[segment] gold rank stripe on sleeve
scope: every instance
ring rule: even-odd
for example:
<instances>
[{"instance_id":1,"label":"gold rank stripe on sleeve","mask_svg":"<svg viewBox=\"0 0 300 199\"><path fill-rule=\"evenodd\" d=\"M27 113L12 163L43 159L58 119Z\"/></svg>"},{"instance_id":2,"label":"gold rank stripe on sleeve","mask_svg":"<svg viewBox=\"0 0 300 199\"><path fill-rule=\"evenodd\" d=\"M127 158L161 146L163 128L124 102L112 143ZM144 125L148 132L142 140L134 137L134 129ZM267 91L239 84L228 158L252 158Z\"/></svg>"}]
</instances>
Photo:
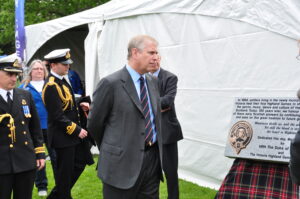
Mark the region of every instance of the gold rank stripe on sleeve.
<instances>
[{"instance_id":1,"label":"gold rank stripe on sleeve","mask_svg":"<svg viewBox=\"0 0 300 199\"><path fill-rule=\"evenodd\" d=\"M9 136L11 139L12 143L16 142L15 128L13 116L12 118L11 114L7 113L5 114L1 114L0 117L0 124L3 120L3 119L8 117L9 119L9 124L7 124L7 126L10 130L10 136Z\"/></svg>"},{"instance_id":2,"label":"gold rank stripe on sleeve","mask_svg":"<svg viewBox=\"0 0 300 199\"><path fill-rule=\"evenodd\" d=\"M76 124L73 122L72 121L71 125L67 126L66 129L68 134L70 135L74 132L76 128Z\"/></svg>"},{"instance_id":3,"label":"gold rank stripe on sleeve","mask_svg":"<svg viewBox=\"0 0 300 199\"><path fill-rule=\"evenodd\" d=\"M41 153L45 153L45 147L41 146L43 147L36 147L35 150L36 155L37 154Z\"/></svg>"},{"instance_id":4,"label":"gold rank stripe on sleeve","mask_svg":"<svg viewBox=\"0 0 300 199\"><path fill-rule=\"evenodd\" d=\"M74 104L71 92L70 92L69 88L64 85L62 86L65 94L65 96L64 96L60 87L54 80L54 77L50 77L48 82L47 83L44 87L42 93L42 99L45 105L45 92L48 86L53 86L53 84L56 88L60 98L62 100L63 106L63 111L65 111L69 105L73 106Z\"/></svg>"}]
</instances>

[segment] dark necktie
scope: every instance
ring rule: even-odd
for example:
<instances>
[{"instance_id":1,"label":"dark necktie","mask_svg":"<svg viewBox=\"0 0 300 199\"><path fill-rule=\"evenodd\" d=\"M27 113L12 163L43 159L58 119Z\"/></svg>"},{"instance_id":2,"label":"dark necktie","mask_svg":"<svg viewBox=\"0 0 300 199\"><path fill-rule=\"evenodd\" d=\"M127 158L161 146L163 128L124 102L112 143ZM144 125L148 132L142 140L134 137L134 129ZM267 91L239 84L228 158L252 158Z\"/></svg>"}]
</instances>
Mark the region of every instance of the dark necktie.
<instances>
[{"instance_id":1,"label":"dark necktie","mask_svg":"<svg viewBox=\"0 0 300 199\"><path fill-rule=\"evenodd\" d=\"M11 110L12 104L11 94L8 90L7 95L7 102L9 110Z\"/></svg>"},{"instance_id":2,"label":"dark necktie","mask_svg":"<svg viewBox=\"0 0 300 199\"><path fill-rule=\"evenodd\" d=\"M140 97L142 108L143 113L145 118L145 143L151 145L153 136L153 131L150 116L150 112L148 100L146 87L145 86L145 82L143 77L141 76L139 80L140 80Z\"/></svg>"},{"instance_id":3,"label":"dark necktie","mask_svg":"<svg viewBox=\"0 0 300 199\"><path fill-rule=\"evenodd\" d=\"M67 80L63 77L62 80L63 82L69 86L70 86L70 85Z\"/></svg>"}]
</instances>

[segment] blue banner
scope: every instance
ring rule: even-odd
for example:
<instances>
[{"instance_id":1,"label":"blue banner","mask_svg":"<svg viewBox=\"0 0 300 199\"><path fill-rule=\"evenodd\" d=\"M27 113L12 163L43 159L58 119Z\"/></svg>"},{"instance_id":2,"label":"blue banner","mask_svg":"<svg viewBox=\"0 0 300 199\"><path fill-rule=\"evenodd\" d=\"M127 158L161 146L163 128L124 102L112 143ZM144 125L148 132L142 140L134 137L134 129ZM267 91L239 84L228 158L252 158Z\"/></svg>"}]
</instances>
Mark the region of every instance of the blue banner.
<instances>
[{"instance_id":1,"label":"blue banner","mask_svg":"<svg viewBox=\"0 0 300 199\"><path fill-rule=\"evenodd\" d=\"M21 60L23 62L25 58L26 40L25 34L24 19L24 8L25 0L15 0L15 39L16 53L17 55Z\"/></svg>"}]
</instances>

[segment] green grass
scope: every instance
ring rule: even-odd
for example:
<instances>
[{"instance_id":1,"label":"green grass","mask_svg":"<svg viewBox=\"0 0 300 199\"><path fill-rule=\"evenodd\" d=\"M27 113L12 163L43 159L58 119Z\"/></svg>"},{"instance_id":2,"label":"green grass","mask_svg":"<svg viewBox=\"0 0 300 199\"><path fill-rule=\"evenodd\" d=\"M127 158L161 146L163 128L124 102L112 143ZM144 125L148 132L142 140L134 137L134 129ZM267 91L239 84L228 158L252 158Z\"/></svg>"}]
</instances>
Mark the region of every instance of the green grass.
<instances>
[{"instance_id":1,"label":"green grass","mask_svg":"<svg viewBox=\"0 0 300 199\"><path fill-rule=\"evenodd\" d=\"M85 170L75 185L72 190L72 195L73 199L102 199L102 184L100 180L97 176L97 173L95 169L95 163L94 165L85 167ZM182 180L179 181L180 193L180 199L213 199L216 193L216 190L204 187L201 187L195 184ZM54 180L50 161L47 161L47 166L48 188L48 192L50 192L54 185ZM160 184L160 199L167 199L167 193L166 182ZM33 199L42 199L37 194L37 190L38 189L34 188L33 193Z\"/></svg>"}]
</instances>

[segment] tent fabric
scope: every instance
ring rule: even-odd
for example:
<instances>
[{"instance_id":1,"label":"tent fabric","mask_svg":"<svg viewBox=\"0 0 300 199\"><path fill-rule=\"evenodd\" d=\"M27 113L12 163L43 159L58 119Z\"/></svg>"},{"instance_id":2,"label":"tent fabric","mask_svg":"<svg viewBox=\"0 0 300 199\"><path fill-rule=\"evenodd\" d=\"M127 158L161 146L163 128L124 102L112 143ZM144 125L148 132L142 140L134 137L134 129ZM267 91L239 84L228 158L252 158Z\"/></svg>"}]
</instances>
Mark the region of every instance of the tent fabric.
<instances>
[{"instance_id":1,"label":"tent fabric","mask_svg":"<svg viewBox=\"0 0 300 199\"><path fill-rule=\"evenodd\" d=\"M62 48L66 48L66 47L71 49L71 57L74 63L73 65L72 63L72 69L76 70L80 76L81 79L84 80L85 68L84 69L85 62L84 58L81 57L85 55L83 40L84 41L86 38L87 34L83 34L82 31L71 30L67 30L53 37L49 40L44 43L42 48L35 52L35 57L30 60L32 60L35 58L42 59L47 54L53 50L56 49ZM81 41L83 42L78 42Z\"/></svg>"},{"instance_id":2,"label":"tent fabric","mask_svg":"<svg viewBox=\"0 0 300 199\"><path fill-rule=\"evenodd\" d=\"M162 67L175 73L179 78L176 102L177 114L183 130L185 139L179 142L179 175L183 178L201 185L218 188L229 169L232 163L232 159L224 157L224 150L234 105L235 97L294 97L300 83L300 71L299 64L295 58L298 51L296 41L300 34L300 9L298 0L288 0L284 1L274 0L249 1L243 0L205 0L201 1L183 0L126 0L118 1L114 0L99 7L59 19L26 27L27 41L27 57L29 58L48 40L66 29L86 23L90 26L85 42L85 60L86 92L91 95L99 79L125 66L127 53L127 46L129 39L138 34L149 34L158 40L160 44L159 50L162 57Z\"/></svg>"},{"instance_id":3,"label":"tent fabric","mask_svg":"<svg viewBox=\"0 0 300 199\"><path fill-rule=\"evenodd\" d=\"M234 0L202 0L198 1L188 0L166 0L162 1L158 0L125 0L119 1L113 0L103 5L78 13L57 19L42 23L26 26L27 44L26 55L28 60L33 56L34 52L48 40L59 33L72 27L93 22L128 17L128 16L143 15L152 13L169 13L196 14L210 16L221 17L243 21L295 39L299 39L300 31L300 11L300 2L296 0L264 0L256 1Z\"/></svg>"},{"instance_id":4,"label":"tent fabric","mask_svg":"<svg viewBox=\"0 0 300 199\"><path fill-rule=\"evenodd\" d=\"M86 82L87 94L92 94L93 91L94 90L90 89L95 87L95 83L99 81L100 79L98 64L98 51L99 53L98 47L100 46L99 41L100 41L100 37L103 26L103 21L97 21L99 22L94 22L89 24L89 33L86 38L85 43L85 51L88 58L85 60L86 70L85 76Z\"/></svg>"},{"instance_id":5,"label":"tent fabric","mask_svg":"<svg viewBox=\"0 0 300 199\"><path fill-rule=\"evenodd\" d=\"M103 12L101 7L97 7L97 9L93 9L85 11L79 13L56 19L42 23L30 25L25 27L26 35L26 45L28 45L26 49L26 56L27 60L30 60L36 51L44 44L49 40L58 34L68 29L85 24L89 24L89 23L101 21L103 17L101 14Z\"/></svg>"}]
</instances>

